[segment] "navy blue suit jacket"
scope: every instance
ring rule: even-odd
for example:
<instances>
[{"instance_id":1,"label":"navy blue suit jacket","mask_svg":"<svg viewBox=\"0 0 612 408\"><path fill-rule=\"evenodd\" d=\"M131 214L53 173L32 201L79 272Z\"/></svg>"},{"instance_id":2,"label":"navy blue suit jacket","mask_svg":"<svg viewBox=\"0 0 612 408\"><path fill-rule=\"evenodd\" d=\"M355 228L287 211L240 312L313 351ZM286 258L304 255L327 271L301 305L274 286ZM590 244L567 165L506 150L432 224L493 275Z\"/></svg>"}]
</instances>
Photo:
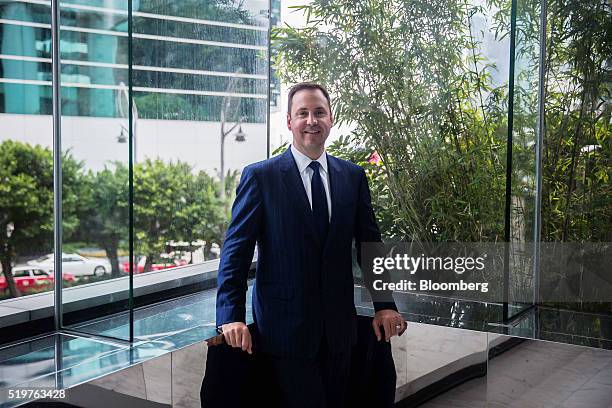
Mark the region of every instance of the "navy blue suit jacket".
<instances>
[{"instance_id":1,"label":"navy blue suit jacket","mask_svg":"<svg viewBox=\"0 0 612 408\"><path fill-rule=\"evenodd\" d=\"M216 317L217 327L228 322L245 322L245 297L247 286L247 276L256 243L258 250L256 277L253 292L253 310L258 350L278 356L293 357L314 357L324 335L331 352L349 351L356 340L356 314L353 297L352 252L353 238L359 253L361 242L380 242L381 238L372 209L370 194L364 169L349 162L327 155L332 207L330 229L325 243L321 241L315 229L311 208L291 150L287 149L282 155L246 167L243 171L232 210L232 220L228 228L219 266ZM374 303L375 309L395 308L394 303ZM372 277L364 273L367 287Z\"/></svg>"}]
</instances>

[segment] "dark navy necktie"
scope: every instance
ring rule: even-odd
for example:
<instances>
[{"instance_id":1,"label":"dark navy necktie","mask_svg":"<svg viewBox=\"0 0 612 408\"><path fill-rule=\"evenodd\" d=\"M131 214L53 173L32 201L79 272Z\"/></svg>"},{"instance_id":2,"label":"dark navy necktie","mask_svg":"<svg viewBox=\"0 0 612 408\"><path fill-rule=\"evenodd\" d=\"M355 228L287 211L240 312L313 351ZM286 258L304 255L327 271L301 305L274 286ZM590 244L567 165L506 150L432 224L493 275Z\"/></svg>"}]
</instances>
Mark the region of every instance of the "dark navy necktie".
<instances>
[{"instance_id":1,"label":"dark navy necktie","mask_svg":"<svg viewBox=\"0 0 612 408\"><path fill-rule=\"evenodd\" d=\"M313 171L311 182L312 206L313 217L317 231L319 234L322 243L325 243L327 236L329 225L329 214L326 195L319 169L320 169L320 163L316 161L312 161L309 166Z\"/></svg>"}]
</instances>

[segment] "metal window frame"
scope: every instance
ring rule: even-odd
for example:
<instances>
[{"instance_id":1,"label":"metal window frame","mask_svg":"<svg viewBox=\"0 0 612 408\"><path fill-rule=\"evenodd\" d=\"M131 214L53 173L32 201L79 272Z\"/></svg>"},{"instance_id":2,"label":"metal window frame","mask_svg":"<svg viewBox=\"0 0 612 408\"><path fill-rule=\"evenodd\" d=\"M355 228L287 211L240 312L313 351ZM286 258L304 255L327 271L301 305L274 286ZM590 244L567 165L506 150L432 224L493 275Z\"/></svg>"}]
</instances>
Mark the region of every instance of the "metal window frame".
<instances>
[{"instance_id":1,"label":"metal window frame","mask_svg":"<svg viewBox=\"0 0 612 408\"><path fill-rule=\"evenodd\" d=\"M62 183L61 136L61 85L60 80L61 70L60 51L59 53L60 41L60 25L59 0L51 0L52 24L52 109L53 131L53 164L54 218L54 265L55 283L54 290L55 310L54 323L56 332L63 328L62 283Z\"/></svg>"},{"instance_id":2,"label":"metal window frame","mask_svg":"<svg viewBox=\"0 0 612 408\"><path fill-rule=\"evenodd\" d=\"M540 302L539 290L540 292L540 253L541 231L542 224L541 220L542 200L542 171L543 149L545 130L545 96L546 88L545 84L546 76L546 68L545 64L546 58L547 0L540 0L540 38L539 36L540 47L538 81L539 86L538 95L538 114L536 138L536 187L534 233L534 263L533 267L534 283L533 304L538 305Z\"/></svg>"},{"instance_id":3,"label":"metal window frame","mask_svg":"<svg viewBox=\"0 0 612 408\"><path fill-rule=\"evenodd\" d=\"M271 94L271 50L271 32L272 26L271 22L272 12L272 0L268 0L268 12L267 16L268 20L267 39L267 61L268 65L267 74L267 100L268 100L266 112L266 157L270 158L271 151L270 140L270 136L271 129L270 122L271 114L270 110Z\"/></svg>"}]
</instances>

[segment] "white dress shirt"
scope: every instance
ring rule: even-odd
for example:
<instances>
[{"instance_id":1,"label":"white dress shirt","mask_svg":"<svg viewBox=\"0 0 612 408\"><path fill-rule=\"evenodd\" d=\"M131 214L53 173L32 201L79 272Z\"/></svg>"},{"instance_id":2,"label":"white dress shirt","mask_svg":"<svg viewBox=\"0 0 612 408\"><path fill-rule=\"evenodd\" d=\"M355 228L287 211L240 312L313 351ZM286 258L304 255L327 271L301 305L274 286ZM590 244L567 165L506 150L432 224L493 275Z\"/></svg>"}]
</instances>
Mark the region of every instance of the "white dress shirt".
<instances>
[{"instance_id":1,"label":"white dress shirt","mask_svg":"<svg viewBox=\"0 0 612 408\"><path fill-rule=\"evenodd\" d=\"M314 171L308 166L313 160L299 151L291 144L291 152L295 161L307 196L312 210L312 200L311 181ZM316 161L320 163L320 167L319 172L322 179L327 201L329 218L331 222L331 218L332 212L329 180L328 165L325 150L323 153Z\"/></svg>"}]
</instances>

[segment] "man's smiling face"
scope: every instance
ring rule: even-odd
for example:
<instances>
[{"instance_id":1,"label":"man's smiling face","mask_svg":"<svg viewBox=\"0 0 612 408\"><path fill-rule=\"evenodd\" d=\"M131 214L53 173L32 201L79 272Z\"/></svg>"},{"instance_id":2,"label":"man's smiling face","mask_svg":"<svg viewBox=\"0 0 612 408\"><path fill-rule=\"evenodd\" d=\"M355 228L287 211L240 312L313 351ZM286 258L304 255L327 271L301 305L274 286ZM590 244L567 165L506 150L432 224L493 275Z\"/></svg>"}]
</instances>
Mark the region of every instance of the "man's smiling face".
<instances>
[{"instance_id":1,"label":"man's smiling face","mask_svg":"<svg viewBox=\"0 0 612 408\"><path fill-rule=\"evenodd\" d=\"M291 112L287 116L287 128L292 131L293 137L293 145L300 151L314 160L322 154L324 148L324 144L330 132L333 122L329 104L323 93L318 89L302 89L294 94L292 100Z\"/></svg>"}]
</instances>

